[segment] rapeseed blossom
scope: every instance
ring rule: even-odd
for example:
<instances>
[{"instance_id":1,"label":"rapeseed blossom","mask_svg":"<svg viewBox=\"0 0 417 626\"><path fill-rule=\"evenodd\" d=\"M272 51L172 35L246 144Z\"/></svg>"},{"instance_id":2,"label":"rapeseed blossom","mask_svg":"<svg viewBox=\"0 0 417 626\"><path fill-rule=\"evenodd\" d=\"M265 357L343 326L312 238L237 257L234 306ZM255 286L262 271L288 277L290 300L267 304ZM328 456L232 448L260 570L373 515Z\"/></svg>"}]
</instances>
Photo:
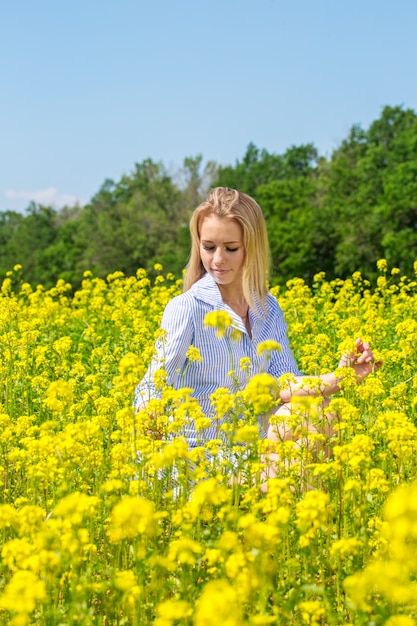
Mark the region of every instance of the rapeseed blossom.
<instances>
[{"instance_id":1,"label":"rapeseed blossom","mask_svg":"<svg viewBox=\"0 0 417 626\"><path fill-rule=\"evenodd\" d=\"M107 533L109 538L112 543L117 543L128 538L134 538L138 536L153 536L157 531L155 512L153 503L141 497L125 496L120 502L113 507L110 518L110 524Z\"/></svg>"},{"instance_id":2,"label":"rapeseed blossom","mask_svg":"<svg viewBox=\"0 0 417 626\"><path fill-rule=\"evenodd\" d=\"M258 356L262 356L265 353L269 353L272 351L282 351L282 347L281 346L278 342L271 340L266 340L266 341L259 343L257 347L257 352Z\"/></svg>"},{"instance_id":3,"label":"rapeseed blossom","mask_svg":"<svg viewBox=\"0 0 417 626\"><path fill-rule=\"evenodd\" d=\"M171 626L181 620L185 620L192 615L192 609L189 603L183 600L166 600L158 605L157 610L157 616L154 622L154 626Z\"/></svg>"},{"instance_id":4,"label":"rapeseed blossom","mask_svg":"<svg viewBox=\"0 0 417 626\"><path fill-rule=\"evenodd\" d=\"M202 357L200 353L199 349L194 346L190 346L186 353L186 357L191 361L196 362L200 362L202 361Z\"/></svg>"},{"instance_id":5,"label":"rapeseed blossom","mask_svg":"<svg viewBox=\"0 0 417 626\"><path fill-rule=\"evenodd\" d=\"M22 626L30 623L30 616L37 606L47 600L46 587L44 581L40 580L36 575L29 571L22 570L16 572L9 581L0 595L0 608L9 610L14 616L11 621L11 624L16 624L16 626Z\"/></svg>"},{"instance_id":6,"label":"rapeseed blossom","mask_svg":"<svg viewBox=\"0 0 417 626\"><path fill-rule=\"evenodd\" d=\"M314 537L323 532L327 532L328 528L327 525L333 508L328 494L317 490L313 490L307 492L302 500L299 501L296 506L296 526L300 534L299 542L301 547L306 547L310 545Z\"/></svg>"},{"instance_id":7,"label":"rapeseed blossom","mask_svg":"<svg viewBox=\"0 0 417 626\"><path fill-rule=\"evenodd\" d=\"M226 311L219 310L207 313L204 319L204 323L207 328L212 327L216 329L216 334L219 339L224 336L227 329L231 327L233 321L231 315Z\"/></svg>"},{"instance_id":8,"label":"rapeseed blossom","mask_svg":"<svg viewBox=\"0 0 417 626\"><path fill-rule=\"evenodd\" d=\"M244 391L242 394L246 402L250 403L253 408L255 415L261 415L268 412L272 408L277 405L279 398L279 385L277 379L266 373L262 373L254 376L249 380Z\"/></svg>"},{"instance_id":9,"label":"rapeseed blossom","mask_svg":"<svg viewBox=\"0 0 417 626\"><path fill-rule=\"evenodd\" d=\"M219 579L207 583L198 601L193 622L193 626L214 626L221 624L224 626L242 626L242 615L237 593L234 587L226 580Z\"/></svg>"},{"instance_id":10,"label":"rapeseed blossom","mask_svg":"<svg viewBox=\"0 0 417 626\"><path fill-rule=\"evenodd\" d=\"M253 377L250 357L230 365L230 389L217 389L210 397L219 437L205 442L204 431L212 420L203 414L190 389L170 389L163 365L154 380L161 395L136 412L132 407L134 389L152 357L164 307L181 289L181 282L158 266L155 281L141 268L130 278L117 270L102 280L87 270L76 292L62 279L51 289L20 282L21 268L16 266L3 281L0 297L0 625L57 626L64 623L175 626L203 626L208 624L300 626L306 624L337 626L342 623L408 626L417 622L416 556L417 406L417 284L414 276L408 279L382 259L377 263L381 276L375 289L358 271L345 280L327 281L324 273L318 273L311 288L297 277L284 288L273 288L286 318L291 345L310 390L317 387L316 375L331 370L346 376L340 393L330 399L333 435L327 440L319 431L329 427L320 402L310 397L294 400L287 424L299 440L260 440L258 417L279 405L279 391L295 383L290 373L277 381L265 374ZM385 365L358 386L349 366L337 370L337 355L354 348L357 335L370 340ZM240 339L229 314L220 311L207 318L206 325L232 341ZM191 450L182 434L191 419L202 439ZM279 344L263 342L256 353L267 359ZM266 479L268 491L262 490L266 466L277 472ZM191 346L187 357L198 364L200 353ZM281 418L271 416L271 423L279 427Z\"/></svg>"}]
</instances>

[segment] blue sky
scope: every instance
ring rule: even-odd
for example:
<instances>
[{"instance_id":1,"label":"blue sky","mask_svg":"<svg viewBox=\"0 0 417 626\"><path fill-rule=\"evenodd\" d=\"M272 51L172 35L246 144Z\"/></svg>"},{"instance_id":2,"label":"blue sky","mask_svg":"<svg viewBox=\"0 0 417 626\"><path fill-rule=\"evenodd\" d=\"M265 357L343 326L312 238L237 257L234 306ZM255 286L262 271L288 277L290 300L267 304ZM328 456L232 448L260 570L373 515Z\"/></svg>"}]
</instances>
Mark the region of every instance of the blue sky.
<instances>
[{"instance_id":1,"label":"blue sky","mask_svg":"<svg viewBox=\"0 0 417 626\"><path fill-rule=\"evenodd\" d=\"M24 210L31 201L59 206L90 201L107 177L117 181L147 157L163 163L172 175L179 170L185 157L199 155L227 166L242 158L249 142L279 155L292 145L313 142L322 155L329 156L356 123L366 129L380 114L384 105L400 105L417 111L417 2L413 0L222 0L52 0L13 0L0 7L0 74L2 81L0 128L0 210Z\"/></svg>"}]
</instances>

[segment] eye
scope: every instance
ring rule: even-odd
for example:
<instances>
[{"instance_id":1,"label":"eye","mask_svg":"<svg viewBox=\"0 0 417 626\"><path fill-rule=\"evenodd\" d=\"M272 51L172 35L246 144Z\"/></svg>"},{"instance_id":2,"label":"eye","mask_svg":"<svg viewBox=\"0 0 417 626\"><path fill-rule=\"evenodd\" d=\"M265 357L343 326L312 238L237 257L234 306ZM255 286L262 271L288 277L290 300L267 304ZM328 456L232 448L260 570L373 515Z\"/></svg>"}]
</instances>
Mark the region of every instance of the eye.
<instances>
[{"instance_id":1,"label":"eye","mask_svg":"<svg viewBox=\"0 0 417 626\"><path fill-rule=\"evenodd\" d=\"M238 250L238 248L232 248L228 247L225 249L229 252L234 252Z\"/></svg>"},{"instance_id":2,"label":"eye","mask_svg":"<svg viewBox=\"0 0 417 626\"><path fill-rule=\"evenodd\" d=\"M211 251L215 249L214 248L213 246L209 246L202 244L202 248L207 251Z\"/></svg>"}]
</instances>

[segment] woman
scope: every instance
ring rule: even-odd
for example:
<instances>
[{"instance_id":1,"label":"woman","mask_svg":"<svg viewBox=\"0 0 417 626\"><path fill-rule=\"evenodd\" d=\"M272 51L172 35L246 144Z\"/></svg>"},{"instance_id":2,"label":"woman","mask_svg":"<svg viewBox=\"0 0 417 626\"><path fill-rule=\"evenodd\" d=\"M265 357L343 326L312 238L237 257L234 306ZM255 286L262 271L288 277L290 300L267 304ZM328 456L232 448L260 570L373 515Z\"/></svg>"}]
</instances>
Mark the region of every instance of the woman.
<instances>
[{"instance_id":1,"label":"woman","mask_svg":"<svg viewBox=\"0 0 417 626\"><path fill-rule=\"evenodd\" d=\"M177 388L191 388L205 415L215 417L210 397L219 387L236 391L245 387L249 377L265 371L276 379L287 373L294 374L294 382L291 387L280 391L280 405L276 411L278 415L288 415L292 396L319 395L327 396L339 391L338 380L333 372L317 377L317 386L314 391L303 385L304 377L298 369L289 345L283 314L276 300L267 289L267 277L270 260L266 224L260 207L250 196L232 189L219 187L212 190L205 201L194 211L190 223L192 242L191 253L184 280L184 292L172 300L165 309L161 324L166 336L157 342L155 356L144 378L136 389L135 404L139 410L152 398L159 396L153 380L154 372L162 367L167 373L167 384ZM339 366L350 364L360 381L377 367L369 344L357 340L357 354L343 357ZM191 420L183 432L192 448L202 440L216 438L219 426L215 422L202 433L197 433ZM266 418L261 426L261 436L289 438L294 434L284 427L284 434L269 426ZM215 312L222 312L218 317L219 323L226 318L232 324L221 333L213 326L207 326L207 313L216 316ZM258 354L258 346L268 340L280 344L281 350ZM190 347L198 349L203 360L191 358ZM248 375L247 363L251 366Z\"/></svg>"}]
</instances>

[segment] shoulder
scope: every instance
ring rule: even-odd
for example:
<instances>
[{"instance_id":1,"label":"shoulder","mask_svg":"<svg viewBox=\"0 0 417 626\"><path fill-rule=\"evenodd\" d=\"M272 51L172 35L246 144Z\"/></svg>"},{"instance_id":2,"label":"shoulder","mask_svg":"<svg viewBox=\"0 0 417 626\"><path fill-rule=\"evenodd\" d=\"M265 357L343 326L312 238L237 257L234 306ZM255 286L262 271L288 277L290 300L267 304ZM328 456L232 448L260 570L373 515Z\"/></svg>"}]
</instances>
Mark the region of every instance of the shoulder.
<instances>
[{"instance_id":1,"label":"shoulder","mask_svg":"<svg viewBox=\"0 0 417 626\"><path fill-rule=\"evenodd\" d=\"M266 295L266 301L269 306L279 306L277 299L269 290Z\"/></svg>"},{"instance_id":2,"label":"shoulder","mask_svg":"<svg viewBox=\"0 0 417 626\"><path fill-rule=\"evenodd\" d=\"M192 285L188 293L198 300L205 303L218 307L223 304L219 289L212 276L207 273L202 276L202 278Z\"/></svg>"},{"instance_id":3,"label":"shoulder","mask_svg":"<svg viewBox=\"0 0 417 626\"><path fill-rule=\"evenodd\" d=\"M275 296L271 292L267 292L266 300L265 302L267 315L268 317L273 316L283 317L283 313L281 308Z\"/></svg>"},{"instance_id":4,"label":"shoulder","mask_svg":"<svg viewBox=\"0 0 417 626\"><path fill-rule=\"evenodd\" d=\"M173 298L166 306L163 317L163 321L169 320L173 317L177 318L180 317L189 319L191 317L199 318L205 315L208 311L224 307L219 290L211 275L206 274L187 291Z\"/></svg>"},{"instance_id":5,"label":"shoulder","mask_svg":"<svg viewBox=\"0 0 417 626\"><path fill-rule=\"evenodd\" d=\"M166 305L162 319L181 316L188 318L196 314L206 307L201 304L210 302L212 298L212 291L211 287L206 285L206 282L203 277L188 290L181 294L176 296Z\"/></svg>"},{"instance_id":6,"label":"shoulder","mask_svg":"<svg viewBox=\"0 0 417 626\"><path fill-rule=\"evenodd\" d=\"M165 308L164 317L167 315L171 315L180 313L184 314L188 311L191 312L197 308L197 303L196 299L190 290L175 297L169 301Z\"/></svg>"},{"instance_id":7,"label":"shoulder","mask_svg":"<svg viewBox=\"0 0 417 626\"><path fill-rule=\"evenodd\" d=\"M169 308L197 308L201 307L202 303L209 305L214 308L223 308L223 302L221 298L220 291L211 275L205 274L202 278L192 285L189 290L175 297L169 304Z\"/></svg>"}]
</instances>

